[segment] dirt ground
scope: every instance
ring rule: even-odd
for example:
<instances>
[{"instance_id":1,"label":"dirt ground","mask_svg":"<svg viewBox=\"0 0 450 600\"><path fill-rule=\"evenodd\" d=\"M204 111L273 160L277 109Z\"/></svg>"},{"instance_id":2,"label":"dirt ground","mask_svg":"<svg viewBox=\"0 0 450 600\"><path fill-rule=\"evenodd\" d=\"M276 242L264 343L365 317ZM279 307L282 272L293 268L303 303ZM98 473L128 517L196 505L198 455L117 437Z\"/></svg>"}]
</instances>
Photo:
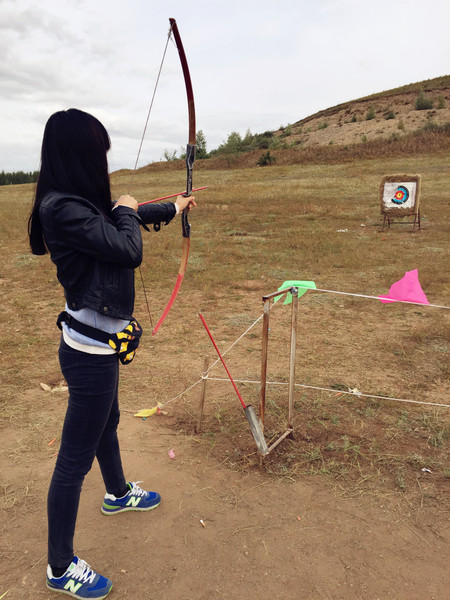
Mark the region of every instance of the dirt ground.
<instances>
[{"instance_id":1,"label":"dirt ground","mask_svg":"<svg viewBox=\"0 0 450 600\"><path fill-rule=\"evenodd\" d=\"M207 455L195 437L182 435L165 426L164 417L137 419L128 411L122 414L120 434L124 465L129 479L143 481L143 486L161 492L162 504L150 513L128 513L107 517L99 511L104 491L98 466L94 465L84 484L75 541L76 552L115 583L110 598L136 598L144 600L289 599L330 600L388 599L409 600L444 600L449 597L448 540L450 535L447 509L427 504L409 508L397 495L348 497L322 479L305 475L293 483L267 477L260 469L233 471ZM46 545L46 494L57 450L56 437L67 399L64 392L47 393L40 389L26 392L26 401L36 418L34 426L3 428L0 460L3 484L0 555L0 597L7 600L34 599L50 600L54 595L45 589ZM22 451L31 441L36 443L35 453ZM168 457L172 449L176 458Z\"/></svg>"},{"instance_id":2,"label":"dirt ground","mask_svg":"<svg viewBox=\"0 0 450 600\"><path fill-rule=\"evenodd\" d=\"M410 268L419 268L422 287L432 303L449 305L445 238L448 208L447 159L419 157L428 187L426 217L421 234L398 228L379 231L377 185L388 167L370 164L322 168L319 182L309 179L308 194L297 207L292 227L302 233L283 245L279 239L294 211L280 202L278 213L261 207L240 224L238 237L228 199L212 200L203 213L207 240L218 230L217 250L202 241L201 229L191 251L191 268L169 319L153 339L146 318L145 299L138 286L136 311L146 332L134 363L121 372L120 400L122 413L119 435L127 478L162 493L162 503L154 512L104 516L100 511L104 490L97 464L84 483L75 540L75 552L114 582L111 599L168 600L449 600L449 431L448 314L421 307L386 306L378 302L309 292L300 300L296 381L332 389L332 393L295 388L295 440L285 440L261 467L243 413L229 382L209 382L203 433L194 434L200 385L174 403L170 401L200 379L205 354L216 358L196 312L202 310L222 352L261 315L261 301L302 264L302 275L335 290L383 293ZM58 333L54 322L64 303L49 257L31 257L24 237L29 188L0 189L1 304L4 329L0 353L0 600L50 600L54 595L45 588L46 548L46 496L59 444L68 392L43 390L40 382L57 389L62 380L57 358ZM290 312L279 303L271 314L269 380L286 383ZM257 380L260 375L261 329L259 324L226 357L235 379ZM249 194L249 206L265 207L259 190L266 187L267 170L210 172L210 176L228 197L230 180ZM279 386L268 391L266 430L268 440L278 434L286 418L286 389ZM289 199L296 177L307 178L310 169L275 167L270 173ZM272 253L267 263L259 265L263 223L258 223L259 213L269 222L277 223L280 231L265 234ZM424 407L346 394L350 387L368 393L433 403ZM164 304L173 286L164 280L149 283L150 297ZM167 414L138 420L135 411L153 407L161 399ZM356 215L351 217L343 201L341 215L334 212L333 188L337 198L351 197ZM176 253L165 237L158 248L150 237L151 257ZM238 382L245 400L257 405L258 387ZM374 191L372 203L362 208L359 199L369 182ZM232 258L230 273L218 250L224 247ZM389 171L406 172L399 161L389 161ZM211 279L204 281L211 254L215 264ZM407 171L417 172L415 161L409 160ZM152 277L163 269L155 260ZM211 374L223 378L222 367Z\"/></svg>"}]
</instances>

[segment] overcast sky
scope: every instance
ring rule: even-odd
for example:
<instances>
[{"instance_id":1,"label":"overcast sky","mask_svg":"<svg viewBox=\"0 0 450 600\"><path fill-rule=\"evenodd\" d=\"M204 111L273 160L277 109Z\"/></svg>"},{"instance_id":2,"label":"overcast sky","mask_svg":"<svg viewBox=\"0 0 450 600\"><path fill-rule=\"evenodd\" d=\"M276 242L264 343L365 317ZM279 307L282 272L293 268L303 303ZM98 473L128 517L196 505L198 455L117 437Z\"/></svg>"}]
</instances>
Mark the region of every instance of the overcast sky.
<instances>
[{"instance_id":1,"label":"overcast sky","mask_svg":"<svg viewBox=\"0 0 450 600\"><path fill-rule=\"evenodd\" d=\"M110 169L133 168L169 29L168 17L176 18L189 64L195 98L197 129L203 130L209 150L217 147L233 131L259 133L292 123L322 109L369 94L450 73L450 0L221 0L174 1L169 0L0 0L0 171L37 170L43 129L49 116L58 110L74 107L90 112L102 121L111 135ZM176 47L170 42L138 166L163 158L164 150L179 151L187 142L187 107L183 76Z\"/></svg>"}]
</instances>

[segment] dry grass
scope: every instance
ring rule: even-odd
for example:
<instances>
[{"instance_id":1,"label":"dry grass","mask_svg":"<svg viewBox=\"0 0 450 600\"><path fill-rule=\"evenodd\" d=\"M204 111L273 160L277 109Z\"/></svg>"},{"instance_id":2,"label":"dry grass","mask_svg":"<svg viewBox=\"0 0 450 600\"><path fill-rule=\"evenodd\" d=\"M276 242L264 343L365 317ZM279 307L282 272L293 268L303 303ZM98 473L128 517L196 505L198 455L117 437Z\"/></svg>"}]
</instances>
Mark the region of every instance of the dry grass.
<instances>
[{"instance_id":1,"label":"dry grass","mask_svg":"<svg viewBox=\"0 0 450 600\"><path fill-rule=\"evenodd\" d=\"M286 279L314 280L318 287L367 294L382 294L407 271L417 267L422 285L431 303L449 305L448 239L449 163L441 152L413 156L315 164L278 164L269 168L197 169L196 182L209 188L197 196L199 207L192 215L191 256L182 290L163 328L155 339L147 335L133 366L122 372L122 407L131 411L169 400L200 378L204 355L213 351L196 314L202 309L221 349L226 348L261 315L261 295L275 290ZM440 502L447 482L448 410L346 396L338 391L352 387L368 393L433 402L448 401L449 324L446 310L384 305L375 301L308 292L300 301L297 382L335 388L336 395L299 388L296 394L296 438L285 442L265 463L266 472L290 479L316 472L331 477L347 494L389 488L399 493L419 494ZM32 186L0 187L0 243L3 257L0 273L0 292L4 322L13 333L13 354L10 339L0 355L2 373L0 411L2 431L22 430L15 452L49 452L38 438L46 424L37 416L45 407L28 405L24 392L38 388L40 381L55 384L61 380L55 350L58 334L54 323L64 299L48 257L32 257L27 248L26 221L32 196ZM239 404L229 384L210 382L208 390L203 434L197 438L209 453L239 469L258 464ZM159 233L145 234L145 257L142 269L154 320L164 308L177 272L181 241L177 223ZM423 231L412 233L412 225L398 225L381 232L378 190L382 175L399 172L421 173ZM269 380L287 381L289 311L279 304L272 314L269 362ZM165 166L142 169L137 175L133 192L140 201L183 188L183 173ZM259 379L261 330L258 325L228 355L229 368L237 379ZM181 400L169 405L168 425L192 435L195 427L199 387ZM275 437L283 428L286 411L286 388L269 388L266 435ZM142 289L137 280L136 316L150 331ZM116 196L127 191L130 173L123 171L111 177ZM258 404L258 385L241 385L244 398ZM4 489L1 501L6 506L13 501L12 490ZM435 474L424 482L421 467L428 467ZM212 375L223 377L223 371L217 366Z\"/></svg>"}]
</instances>

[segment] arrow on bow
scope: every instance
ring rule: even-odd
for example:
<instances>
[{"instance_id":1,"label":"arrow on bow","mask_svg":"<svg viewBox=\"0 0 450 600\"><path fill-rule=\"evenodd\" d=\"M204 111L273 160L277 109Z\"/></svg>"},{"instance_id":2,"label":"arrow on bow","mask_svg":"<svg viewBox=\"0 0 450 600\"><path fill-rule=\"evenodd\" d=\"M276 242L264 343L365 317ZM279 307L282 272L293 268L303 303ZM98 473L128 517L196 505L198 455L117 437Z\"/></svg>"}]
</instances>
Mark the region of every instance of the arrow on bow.
<instances>
[{"instance_id":1,"label":"arrow on bow","mask_svg":"<svg viewBox=\"0 0 450 600\"><path fill-rule=\"evenodd\" d=\"M178 192L174 194L145 201L139 203L138 206L142 206L147 204L159 202L182 195L182 196L186 194L186 190L182 192ZM202 190L207 189L207 186L203 186L201 187L192 189L191 192L196 192Z\"/></svg>"},{"instance_id":2,"label":"arrow on bow","mask_svg":"<svg viewBox=\"0 0 450 600\"><path fill-rule=\"evenodd\" d=\"M192 190L192 179L196 148L196 128L194 98L190 75L187 60L175 18L169 18L172 31L179 54L185 82L187 96L188 108L189 128L188 141L186 149L186 157L187 177L186 190L183 196L190 197ZM176 282L174 288L167 304L162 314L152 332L154 336L161 326L170 310L175 300L181 285L185 272L189 254L190 242L190 225L188 219L189 208L183 210L181 219L183 243L181 260Z\"/></svg>"}]
</instances>

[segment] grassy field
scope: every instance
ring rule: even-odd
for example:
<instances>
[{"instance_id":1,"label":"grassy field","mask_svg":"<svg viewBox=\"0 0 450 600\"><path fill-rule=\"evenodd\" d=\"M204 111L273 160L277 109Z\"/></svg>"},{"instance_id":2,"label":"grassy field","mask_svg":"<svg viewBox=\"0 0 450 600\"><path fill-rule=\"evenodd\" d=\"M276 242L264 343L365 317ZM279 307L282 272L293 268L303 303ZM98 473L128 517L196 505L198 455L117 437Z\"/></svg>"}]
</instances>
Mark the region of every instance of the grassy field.
<instances>
[{"instance_id":1,"label":"grassy field","mask_svg":"<svg viewBox=\"0 0 450 600\"><path fill-rule=\"evenodd\" d=\"M313 280L319 288L372 295L384 294L406 271L418 268L421 283L430 303L449 306L449 164L447 151L415 156L347 160L330 164L280 164L264 168L197 168L194 185L208 185L208 189L197 194L198 209L192 212L191 252L182 289L172 310L157 336L153 338L140 278L136 275L136 316L147 331L136 361L122 372L122 410L131 412L154 406L157 400L166 403L166 426L194 436L200 385L177 400L171 400L200 379L205 354L216 357L197 315L201 309L221 349L226 350L262 313L261 295L275 291L286 279ZM375 300L308 292L299 303L296 381L300 384L330 388L336 392L296 388L294 439L283 442L261 467L234 391L228 382L208 382L203 432L195 437L206 453L236 469L261 468L267 476L298 478L304 473L324 475L345 494L398 493L415 502L444 502L450 471L447 456L449 409L343 394L354 388L365 394L448 404L449 318L447 310L405 305L384 305ZM0 402L1 429L30 428L24 452L34 452L42 416L23 400L27 390L38 389L41 382L56 386L61 380L56 354L58 334L54 321L63 304L63 295L48 257L32 257L27 246L26 225L32 197L32 185L0 187L0 241L2 256L0 279L3 321L12 336L4 337L0 357L2 375ZM141 269L154 323L164 308L176 278L181 250L180 224L176 222L158 232L145 233L145 256ZM379 184L383 175L401 172L422 175L422 231L413 232L411 224L396 224L382 231L379 210ZM272 311L269 350L269 381L285 383L288 377L290 310L279 303ZM132 193L140 201L184 189L184 172L164 165L142 169L136 174ZM260 377L261 321L227 355L228 366L235 379L256 380ZM266 436L272 440L286 427L286 386L268 386ZM124 171L111 175L115 197L127 192L130 174ZM258 384L239 384L245 400L258 405ZM210 373L213 378L225 376L219 364Z\"/></svg>"}]
</instances>

